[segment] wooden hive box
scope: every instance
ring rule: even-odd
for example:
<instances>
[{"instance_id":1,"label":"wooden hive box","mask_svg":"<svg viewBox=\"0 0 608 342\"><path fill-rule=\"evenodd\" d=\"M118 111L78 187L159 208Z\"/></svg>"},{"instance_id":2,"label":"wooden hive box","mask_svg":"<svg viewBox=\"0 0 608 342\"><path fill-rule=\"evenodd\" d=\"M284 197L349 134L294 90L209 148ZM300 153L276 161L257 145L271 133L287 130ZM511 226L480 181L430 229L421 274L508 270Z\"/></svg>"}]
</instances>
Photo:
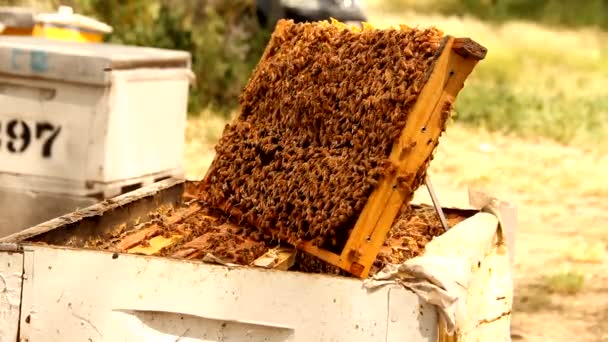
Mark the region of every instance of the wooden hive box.
<instances>
[{"instance_id":1,"label":"wooden hive box","mask_svg":"<svg viewBox=\"0 0 608 342\"><path fill-rule=\"evenodd\" d=\"M158 210L169 206L177 209L165 219L174 223L187 218L200 210L200 205L187 205L196 183L166 180L49 221L0 240L0 276L4 279L5 289L0 297L0 330L7 339L37 341L95 340L100 341L176 340L181 338L196 341L220 340L233 342L266 340L275 342L342 341L434 342L439 341L461 341L508 341L512 294L508 255L503 244L489 242L510 231L510 226L498 227L496 217L469 206L464 209L444 208L446 214L454 213L467 218L432 243L442 240L441 257L449 260L468 259L473 266L463 263L463 270L471 275L467 290L460 299L466 315L456 322L456 335L449 336L437 306L418 294L397 284L382 285L372 290L366 288L364 280L350 277L287 271L289 260L275 262L255 264L251 267L235 265L215 265L205 260L159 257L156 251L170 240L159 235L145 246L135 238L124 242L129 250L125 253L101 250L85 246L112 239L119 230L133 237L146 233L146 228L137 230L144 222L152 223ZM460 291L462 276L449 281ZM432 284L427 278L416 277L419 283ZM441 265L453 269L455 264L449 262ZM443 268L435 270L446 280Z\"/></svg>"},{"instance_id":2,"label":"wooden hive box","mask_svg":"<svg viewBox=\"0 0 608 342\"><path fill-rule=\"evenodd\" d=\"M183 174L182 158L187 111L188 89L191 75L190 56L188 52L109 44L65 42L31 37L3 36L0 42L0 127L0 187L21 190L76 196L93 196L104 199L121 194L124 188L132 190L157 180Z\"/></svg>"}]
</instances>

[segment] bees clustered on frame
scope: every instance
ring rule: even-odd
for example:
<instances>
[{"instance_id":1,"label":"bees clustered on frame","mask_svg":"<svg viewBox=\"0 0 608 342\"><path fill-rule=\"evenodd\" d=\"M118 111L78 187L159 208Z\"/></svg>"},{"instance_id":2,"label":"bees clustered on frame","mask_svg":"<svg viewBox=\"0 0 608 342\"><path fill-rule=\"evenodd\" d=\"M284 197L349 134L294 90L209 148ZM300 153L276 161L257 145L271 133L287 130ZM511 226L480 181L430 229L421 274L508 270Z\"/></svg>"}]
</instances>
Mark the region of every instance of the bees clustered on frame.
<instances>
[{"instance_id":1,"label":"bees clustered on frame","mask_svg":"<svg viewBox=\"0 0 608 342\"><path fill-rule=\"evenodd\" d=\"M302 23L280 20L262 57L240 98L241 114L226 128L216 148L216 157L200 186L201 196L208 204L223 210L240 224L254 225L268 239L286 241L293 244L306 240L329 250L341 250L361 211L381 178L397 170L387 158L400 134L438 56L443 33L433 28L424 30L406 27L381 30L365 25L361 28L351 27L336 22Z\"/></svg>"},{"instance_id":2,"label":"bees clustered on frame","mask_svg":"<svg viewBox=\"0 0 608 342\"><path fill-rule=\"evenodd\" d=\"M250 264L257 258L264 254L268 249L260 237L260 233L251 227L235 225L230 221L228 217L219 211L204 207L201 211L174 227L168 227L172 235L178 233L183 237L179 243L169 249L162 251L161 255L174 258L195 259L202 259L209 253L224 261L244 265Z\"/></svg>"},{"instance_id":3,"label":"bees clustered on frame","mask_svg":"<svg viewBox=\"0 0 608 342\"><path fill-rule=\"evenodd\" d=\"M135 246L144 247L151 247L151 239L161 236L168 239L176 239L176 241L157 251L152 255L183 259L203 259L208 253L226 262L244 265L250 264L269 249L261 238L261 233L252 227L235 225L225 214L218 210L210 207L204 207L182 221L175 223L168 222L167 218L174 213L173 209L162 207L150 214L150 220L140 223L132 230L120 231L120 234L108 240L98 240L86 241L84 248L102 249L114 252L127 253Z\"/></svg>"},{"instance_id":4,"label":"bees clustered on frame","mask_svg":"<svg viewBox=\"0 0 608 342\"><path fill-rule=\"evenodd\" d=\"M389 264L400 264L409 259L413 258L422 254L427 243L435 237L444 233L445 231L434 210L431 206L413 207L406 203L401 209L384 242L371 268L369 276L373 276ZM334 275L349 276L349 273L337 267L327 263L314 256L304 253L297 253L294 270L310 273L332 274ZM452 216L449 221L454 225L465 218Z\"/></svg>"}]
</instances>

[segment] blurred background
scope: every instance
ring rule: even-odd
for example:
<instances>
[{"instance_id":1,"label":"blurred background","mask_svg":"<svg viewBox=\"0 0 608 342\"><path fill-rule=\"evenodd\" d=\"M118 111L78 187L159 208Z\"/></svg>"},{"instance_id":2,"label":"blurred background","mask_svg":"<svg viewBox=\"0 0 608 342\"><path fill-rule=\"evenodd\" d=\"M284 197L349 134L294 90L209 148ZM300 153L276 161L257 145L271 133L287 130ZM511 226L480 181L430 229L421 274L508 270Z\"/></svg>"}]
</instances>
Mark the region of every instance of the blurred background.
<instances>
[{"instance_id":1,"label":"blurred background","mask_svg":"<svg viewBox=\"0 0 608 342\"><path fill-rule=\"evenodd\" d=\"M470 37L488 48L488 55L474 71L458 98L453 121L442 141L430 171L441 200L449 204L466 200L466 187L482 189L517 205L519 214L514 274L516 281L516 300L514 311L513 339L527 341L608 341L608 263L606 250L608 242L608 25L608 0L380 0L358 1L132 0L0 1L0 5L17 5L53 10L60 5L72 6L76 12L99 19L115 28L105 40L126 44L186 50L192 53L196 83L190 94L185 160L188 178L202 178L213 157L213 146L221 134L225 124L238 110L238 96L262 53L276 18L289 17L299 20L335 18L345 21L367 20L379 28L403 23L412 26L436 26L449 35Z\"/></svg>"}]
</instances>

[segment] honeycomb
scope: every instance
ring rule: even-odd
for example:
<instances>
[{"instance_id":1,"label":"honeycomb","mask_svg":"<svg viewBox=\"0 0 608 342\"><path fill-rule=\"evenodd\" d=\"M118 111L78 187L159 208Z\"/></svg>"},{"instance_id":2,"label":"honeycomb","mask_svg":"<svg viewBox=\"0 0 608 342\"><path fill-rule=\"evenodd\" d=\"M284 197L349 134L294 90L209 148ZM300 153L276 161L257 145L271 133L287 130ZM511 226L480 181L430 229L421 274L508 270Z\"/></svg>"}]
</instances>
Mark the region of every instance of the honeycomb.
<instances>
[{"instance_id":1,"label":"honeycomb","mask_svg":"<svg viewBox=\"0 0 608 342\"><path fill-rule=\"evenodd\" d=\"M397 168L387 159L394 143L398 138L439 54L443 33L434 28L422 29L403 27L382 30L366 27L359 29L328 22L303 23L281 20L277 25L265 52L240 97L240 114L233 122L227 125L216 147L216 156L200 187L202 199L230 215L236 222L255 226L265 238L295 244L306 240L330 250L338 250L343 246L361 211L381 178L395 172Z\"/></svg>"}]
</instances>

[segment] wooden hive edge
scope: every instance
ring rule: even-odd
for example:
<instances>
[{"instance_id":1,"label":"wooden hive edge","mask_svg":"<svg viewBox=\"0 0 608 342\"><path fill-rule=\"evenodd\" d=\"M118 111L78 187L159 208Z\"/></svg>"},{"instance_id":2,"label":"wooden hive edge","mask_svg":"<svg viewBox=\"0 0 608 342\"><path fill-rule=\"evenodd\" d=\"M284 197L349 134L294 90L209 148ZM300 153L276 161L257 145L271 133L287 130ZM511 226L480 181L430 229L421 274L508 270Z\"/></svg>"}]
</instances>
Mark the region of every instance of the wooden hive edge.
<instances>
[{"instance_id":1,"label":"wooden hive edge","mask_svg":"<svg viewBox=\"0 0 608 342\"><path fill-rule=\"evenodd\" d=\"M466 37L460 38L455 38L453 43L452 48L456 53L465 58L469 58L477 60L481 60L484 59L487 53L487 48L476 42L470 38Z\"/></svg>"}]
</instances>

